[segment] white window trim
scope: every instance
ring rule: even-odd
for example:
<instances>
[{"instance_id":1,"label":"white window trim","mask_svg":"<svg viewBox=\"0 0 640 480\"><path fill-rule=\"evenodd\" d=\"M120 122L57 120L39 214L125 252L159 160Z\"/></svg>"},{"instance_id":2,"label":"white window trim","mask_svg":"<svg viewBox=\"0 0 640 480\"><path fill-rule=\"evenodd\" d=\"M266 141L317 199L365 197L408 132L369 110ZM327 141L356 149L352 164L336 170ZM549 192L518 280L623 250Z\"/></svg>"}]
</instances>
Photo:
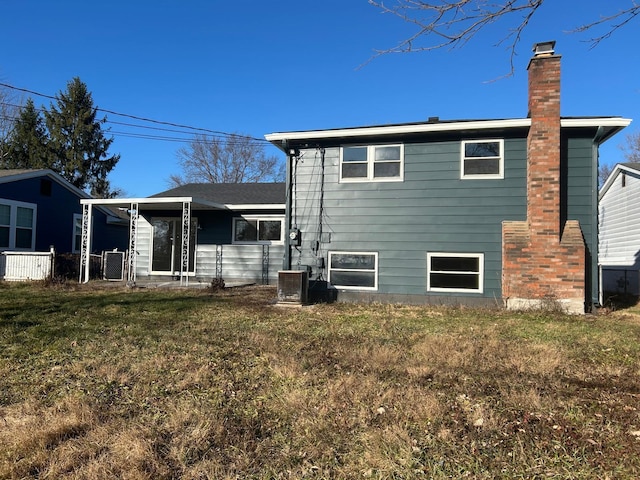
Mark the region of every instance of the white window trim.
<instances>
[{"instance_id":1,"label":"white window trim","mask_svg":"<svg viewBox=\"0 0 640 480\"><path fill-rule=\"evenodd\" d=\"M465 140L461 142L460 159L460 179L504 179L504 139L478 139L476 140ZM464 171L465 161L465 145L468 143L493 143L498 142L500 146L499 167L499 174L473 174L465 175ZM476 158L496 158L494 157L473 157Z\"/></svg>"},{"instance_id":2,"label":"white window trim","mask_svg":"<svg viewBox=\"0 0 640 480\"><path fill-rule=\"evenodd\" d=\"M80 253L80 249L81 245L76 245L76 224L79 219L80 223L80 235L82 235L82 214L73 214L72 233L72 253ZM80 243L83 241L80 237Z\"/></svg>"},{"instance_id":3,"label":"white window trim","mask_svg":"<svg viewBox=\"0 0 640 480\"><path fill-rule=\"evenodd\" d=\"M5 199L0 199L0 204L9 206L10 208L9 238L9 245L5 250L22 251L35 251L37 216L37 204ZM28 208L33 210L32 228L31 248L18 248L15 246L16 234L16 229L25 227L17 227L17 208L19 207ZM2 225L2 227L7 227L7 225Z\"/></svg>"},{"instance_id":4,"label":"white window trim","mask_svg":"<svg viewBox=\"0 0 640 480\"><path fill-rule=\"evenodd\" d=\"M364 251L330 251L328 254L328 283L331 287L342 290L374 291L378 291L378 277L379 271L378 252ZM331 257L334 255L373 255L375 263L374 272L374 286L372 287L349 286L335 285L331 283L331 278L332 270L359 272L373 272L369 269L331 269Z\"/></svg>"},{"instance_id":5,"label":"white window trim","mask_svg":"<svg viewBox=\"0 0 640 480\"><path fill-rule=\"evenodd\" d=\"M404 144L401 143L397 144L383 144L361 145L345 145L340 147L339 176L339 183L346 183L380 182L400 182L404 181ZM399 176L391 177L374 177L375 153L375 147L400 147L400 171ZM342 178L342 168L344 163L343 158L343 154L344 148L357 148L360 147L367 147L367 177L354 177Z\"/></svg>"},{"instance_id":6,"label":"white window trim","mask_svg":"<svg viewBox=\"0 0 640 480\"><path fill-rule=\"evenodd\" d=\"M250 216L246 215L232 218L232 244L241 245L284 245L284 216L280 215L262 215L258 216L254 215ZM280 240L264 241L259 240L255 241L235 241L236 231L236 219L243 219L247 221L270 221L279 220L281 224Z\"/></svg>"},{"instance_id":7,"label":"white window trim","mask_svg":"<svg viewBox=\"0 0 640 480\"><path fill-rule=\"evenodd\" d=\"M434 252L432 253L427 253L427 291L432 292L470 293L484 293L484 253L460 253ZM431 285L431 273L469 274L476 274L479 276L478 289L449 288L433 287ZM454 257L477 258L479 259L479 272L470 271L464 272L439 271L433 272L431 269L431 259L439 257Z\"/></svg>"}]
</instances>

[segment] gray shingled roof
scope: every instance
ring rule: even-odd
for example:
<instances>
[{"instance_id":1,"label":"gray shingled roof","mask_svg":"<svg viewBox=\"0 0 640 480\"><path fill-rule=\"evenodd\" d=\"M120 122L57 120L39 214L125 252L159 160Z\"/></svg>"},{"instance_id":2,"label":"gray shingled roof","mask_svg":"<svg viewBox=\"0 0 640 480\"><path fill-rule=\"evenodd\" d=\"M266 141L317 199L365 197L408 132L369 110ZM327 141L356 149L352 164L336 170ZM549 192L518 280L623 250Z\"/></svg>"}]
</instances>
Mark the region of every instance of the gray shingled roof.
<instances>
[{"instance_id":1,"label":"gray shingled roof","mask_svg":"<svg viewBox=\"0 0 640 480\"><path fill-rule=\"evenodd\" d=\"M635 170L640 171L640 163L634 162L626 162L620 164L626 167L631 168Z\"/></svg>"},{"instance_id":2,"label":"gray shingled roof","mask_svg":"<svg viewBox=\"0 0 640 480\"><path fill-rule=\"evenodd\" d=\"M45 169L0 169L0 177L6 177L28 173L42 172L45 173L49 171Z\"/></svg>"},{"instance_id":3,"label":"gray shingled roof","mask_svg":"<svg viewBox=\"0 0 640 480\"><path fill-rule=\"evenodd\" d=\"M245 204L284 204L286 199L286 190L285 183L236 183L234 184L190 183L162 192L152 195L151 198L162 197L192 197L210 201L215 203L236 205Z\"/></svg>"}]
</instances>

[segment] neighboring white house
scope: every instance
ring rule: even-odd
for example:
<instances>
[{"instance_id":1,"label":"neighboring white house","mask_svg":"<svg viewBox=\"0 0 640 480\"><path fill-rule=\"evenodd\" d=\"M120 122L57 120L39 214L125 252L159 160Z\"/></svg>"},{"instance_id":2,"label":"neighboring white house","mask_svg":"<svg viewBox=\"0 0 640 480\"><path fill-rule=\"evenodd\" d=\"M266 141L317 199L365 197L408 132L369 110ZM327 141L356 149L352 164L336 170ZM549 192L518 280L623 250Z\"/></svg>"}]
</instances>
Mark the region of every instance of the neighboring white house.
<instances>
[{"instance_id":1,"label":"neighboring white house","mask_svg":"<svg viewBox=\"0 0 640 480\"><path fill-rule=\"evenodd\" d=\"M601 291L608 293L614 293L640 295L640 163L623 163L617 164L601 189L599 195L599 262L601 270Z\"/></svg>"}]
</instances>

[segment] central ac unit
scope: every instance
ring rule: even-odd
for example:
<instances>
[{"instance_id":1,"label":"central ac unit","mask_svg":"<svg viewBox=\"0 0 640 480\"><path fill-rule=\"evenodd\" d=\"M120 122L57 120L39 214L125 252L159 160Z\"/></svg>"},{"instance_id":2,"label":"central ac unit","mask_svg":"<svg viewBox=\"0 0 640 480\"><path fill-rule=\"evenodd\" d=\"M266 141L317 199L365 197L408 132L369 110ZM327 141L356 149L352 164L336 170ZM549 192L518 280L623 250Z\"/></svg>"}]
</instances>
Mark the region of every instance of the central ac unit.
<instances>
[{"instance_id":1,"label":"central ac unit","mask_svg":"<svg viewBox=\"0 0 640 480\"><path fill-rule=\"evenodd\" d=\"M289 303L302 304L307 303L308 297L308 271L304 270L300 271L287 270L278 272L278 302L285 303Z\"/></svg>"},{"instance_id":2,"label":"central ac unit","mask_svg":"<svg viewBox=\"0 0 640 480\"><path fill-rule=\"evenodd\" d=\"M103 277L105 280L116 281L122 281L124 278L124 274L125 252L116 250L112 251L107 251L103 252Z\"/></svg>"}]
</instances>

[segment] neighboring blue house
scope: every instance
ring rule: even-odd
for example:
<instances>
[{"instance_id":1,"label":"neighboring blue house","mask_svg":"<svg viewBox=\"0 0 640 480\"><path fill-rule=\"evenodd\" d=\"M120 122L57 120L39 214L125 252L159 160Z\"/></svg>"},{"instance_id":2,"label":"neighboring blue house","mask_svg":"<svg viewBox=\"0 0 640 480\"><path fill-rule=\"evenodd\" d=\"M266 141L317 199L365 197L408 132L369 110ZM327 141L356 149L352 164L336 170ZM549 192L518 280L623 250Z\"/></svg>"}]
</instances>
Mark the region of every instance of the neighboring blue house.
<instances>
[{"instance_id":1,"label":"neighboring blue house","mask_svg":"<svg viewBox=\"0 0 640 480\"><path fill-rule=\"evenodd\" d=\"M506 304L510 308L525 308L553 300L562 303L568 311L583 312L598 301L597 172L599 146L629 124L630 120L617 117L560 117L560 60L551 43L536 45L529 67L528 118L446 121L433 118L426 122L270 134L265 137L287 154L287 231L284 270L309 269L311 291L323 288L339 300L353 300L428 303Z\"/></svg>"},{"instance_id":2,"label":"neighboring blue house","mask_svg":"<svg viewBox=\"0 0 640 480\"><path fill-rule=\"evenodd\" d=\"M38 170L0 170L0 251L49 251L52 246L57 253L80 253L81 228L82 212L80 200L90 198L88 194L77 188L53 171L44 169ZM126 224L118 216L108 209L100 208L95 213L93 232L95 238L94 251L121 249L127 247Z\"/></svg>"},{"instance_id":3,"label":"neighboring blue house","mask_svg":"<svg viewBox=\"0 0 640 480\"><path fill-rule=\"evenodd\" d=\"M125 209L130 214L129 250L137 253L128 259L129 281L178 278L186 284L191 279L206 283L216 278L228 282L274 283L282 263L284 249L285 183L201 184L191 183L144 198L112 199L82 199L86 219L92 217L92 207L97 206ZM88 237L89 244L93 243L93 236Z\"/></svg>"},{"instance_id":4,"label":"neighboring blue house","mask_svg":"<svg viewBox=\"0 0 640 480\"><path fill-rule=\"evenodd\" d=\"M640 163L623 163L616 165L599 192L599 226L600 263L602 274L602 289L605 294L624 294L636 296L640 295Z\"/></svg>"}]
</instances>

